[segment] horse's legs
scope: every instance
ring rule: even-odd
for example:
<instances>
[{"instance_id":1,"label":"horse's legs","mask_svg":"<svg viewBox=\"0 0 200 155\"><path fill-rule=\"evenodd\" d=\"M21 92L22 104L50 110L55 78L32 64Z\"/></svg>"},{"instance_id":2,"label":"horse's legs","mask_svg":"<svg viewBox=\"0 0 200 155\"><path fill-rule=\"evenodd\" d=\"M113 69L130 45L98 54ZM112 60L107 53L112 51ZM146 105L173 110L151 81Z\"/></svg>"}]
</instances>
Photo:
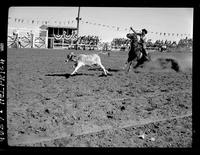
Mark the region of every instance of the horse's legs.
<instances>
[{"instance_id":1,"label":"horse's legs","mask_svg":"<svg viewBox=\"0 0 200 155\"><path fill-rule=\"evenodd\" d=\"M127 74L129 72L130 68L131 64L132 66L132 61L129 61L127 64L126 68L125 69L125 73Z\"/></svg>"},{"instance_id":2,"label":"horse's legs","mask_svg":"<svg viewBox=\"0 0 200 155\"><path fill-rule=\"evenodd\" d=\"M138 61L135 66L132 68L136 69L140 64Z\"/></svg>"}]
</instances>

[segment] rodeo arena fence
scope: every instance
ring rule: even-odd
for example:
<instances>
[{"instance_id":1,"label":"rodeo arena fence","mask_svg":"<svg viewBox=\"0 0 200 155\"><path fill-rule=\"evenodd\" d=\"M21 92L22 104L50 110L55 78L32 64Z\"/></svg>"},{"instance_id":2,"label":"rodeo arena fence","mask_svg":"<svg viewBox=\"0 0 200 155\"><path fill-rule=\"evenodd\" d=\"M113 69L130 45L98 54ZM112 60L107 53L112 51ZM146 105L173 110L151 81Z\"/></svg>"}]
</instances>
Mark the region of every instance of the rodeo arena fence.
<instances>
[{"instance_id":1,"label":"rodeo arena fence","mask_svg":"<svg viewBox=\"0 0 200 155\"><path fill-rule=\"evenodd\" d=\"M8 31L7 47L10 48L47 48L47 40L48 42L46 35L47 37L47 31L41 30L24 29L22 28L9 28Z\"/></svg>"},{"instance_id":2,"label":"rodeo arena fence","mask_svg":"<svg viewBox=\"0 0 200 155\"><path fill-rule=\"evenodd\" d=\"M103 45L99 42L99 38L96 36L89 36L91 35L77 37L77 28L69 27L58 27L42 25L39 29L35 30L31 29L15 28L9 28L8 31L7 47L10 48L38 48L59 49L76 49L91 50L95 50L102 49Z\"/></svg>"}]
</instances>

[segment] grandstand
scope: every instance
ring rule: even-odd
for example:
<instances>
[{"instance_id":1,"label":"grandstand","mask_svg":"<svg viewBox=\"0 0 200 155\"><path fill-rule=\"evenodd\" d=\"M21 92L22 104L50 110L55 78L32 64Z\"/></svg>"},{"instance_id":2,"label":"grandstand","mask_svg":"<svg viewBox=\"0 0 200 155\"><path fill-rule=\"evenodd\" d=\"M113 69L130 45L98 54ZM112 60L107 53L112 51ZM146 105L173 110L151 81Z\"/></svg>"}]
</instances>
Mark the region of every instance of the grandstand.
<instances>
[{"instance_id":1,"label":"grandstand","mask_svg":"<svg viewBox=\"0 0 200 155\"><path fill-rule=\"evenodd\" d=\"M77 28L73 27L56 26L48 25L44 25L40 26L41 31L42 30L46 30L48 35L47 36L48 40L48 44L47 47L50 48L66 48L70 46L70 45L74 45L75 43L76 38L77 40Z\"/></svg>"}]
</instances>

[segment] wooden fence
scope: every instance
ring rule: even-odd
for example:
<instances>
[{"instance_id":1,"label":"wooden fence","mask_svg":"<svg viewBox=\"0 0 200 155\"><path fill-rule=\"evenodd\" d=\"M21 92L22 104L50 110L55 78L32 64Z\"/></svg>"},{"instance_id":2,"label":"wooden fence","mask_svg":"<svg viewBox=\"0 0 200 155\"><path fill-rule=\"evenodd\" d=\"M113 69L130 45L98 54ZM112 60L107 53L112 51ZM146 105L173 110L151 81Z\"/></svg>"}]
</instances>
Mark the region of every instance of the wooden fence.
<instances>
[{"instance_id":1,"label":"wooden fence","mask_svg":"<svg viewBox=\"0 0 200 155\"><path fill-rule=\"evenodd\" d=\"M7 47L10 48L47 48L47 31L43 30L33 31L34 30L24 29L9 29L7 39Z\"/></svg>"}]
</instances>

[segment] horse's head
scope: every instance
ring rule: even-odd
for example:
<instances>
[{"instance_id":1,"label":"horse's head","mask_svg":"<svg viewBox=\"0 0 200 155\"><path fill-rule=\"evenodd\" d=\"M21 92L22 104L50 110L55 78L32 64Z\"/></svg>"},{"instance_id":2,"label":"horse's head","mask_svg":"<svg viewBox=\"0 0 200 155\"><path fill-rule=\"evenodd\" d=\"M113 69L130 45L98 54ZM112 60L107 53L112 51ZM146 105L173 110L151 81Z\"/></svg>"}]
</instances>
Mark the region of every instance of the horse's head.
<instances>
[{"instance_id":1,"label":"horse's head","mask_svg":"<svg viewBox=\"0 0 200 155\"><path fill-rule=\"evenodd\" d=\"M129 33L125 36L128 38L132 40L137 41L138 39L137 40L137 35L133 33Z\"/></svg>"}]
</instances>

